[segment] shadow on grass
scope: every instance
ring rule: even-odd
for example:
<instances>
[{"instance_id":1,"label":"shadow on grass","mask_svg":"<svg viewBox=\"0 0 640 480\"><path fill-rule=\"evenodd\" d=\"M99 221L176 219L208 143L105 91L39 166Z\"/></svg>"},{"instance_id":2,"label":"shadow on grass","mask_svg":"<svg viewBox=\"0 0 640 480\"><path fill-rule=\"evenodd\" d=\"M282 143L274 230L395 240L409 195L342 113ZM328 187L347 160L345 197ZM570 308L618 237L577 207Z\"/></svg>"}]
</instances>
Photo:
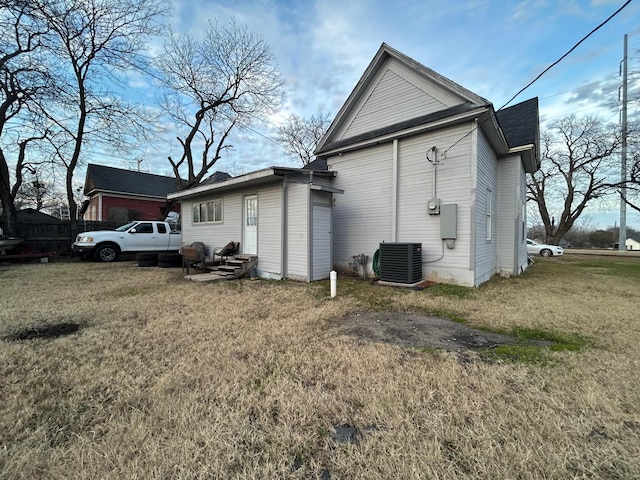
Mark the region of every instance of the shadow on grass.
<instances>
[{"instance_id":1,"label":"shadow on grass","mask_svg":"<svg viewBox=\"0 0 640 480\"><path fill-rule=\"evenodd\" d=\"M38 339L51 339L72 334L78 331L80 327L79 323L66 322L48 325L42 325L24 328L4 337L6 341L18 341Z\"/></svg>"}]
</instances>

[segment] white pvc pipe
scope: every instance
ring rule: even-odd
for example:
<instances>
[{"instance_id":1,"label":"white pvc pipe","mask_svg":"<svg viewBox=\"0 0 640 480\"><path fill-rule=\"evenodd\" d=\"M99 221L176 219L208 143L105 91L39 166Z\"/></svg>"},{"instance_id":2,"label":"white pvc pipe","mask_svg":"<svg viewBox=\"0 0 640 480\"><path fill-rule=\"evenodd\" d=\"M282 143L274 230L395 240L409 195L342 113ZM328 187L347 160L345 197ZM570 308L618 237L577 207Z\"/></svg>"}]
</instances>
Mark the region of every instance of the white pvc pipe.
<instances>
[{"instance_id":1,"label":"white pvc pipe","mask_svg":"<svg viewBox=\"0 0 640 480\"><path fill-rule=\"evenodd\" d=\"M332 298L336 297L337 283L337 274L335 271L331 271L330 274L331 295L331 299Z\"/></svg>"}]
</instances>

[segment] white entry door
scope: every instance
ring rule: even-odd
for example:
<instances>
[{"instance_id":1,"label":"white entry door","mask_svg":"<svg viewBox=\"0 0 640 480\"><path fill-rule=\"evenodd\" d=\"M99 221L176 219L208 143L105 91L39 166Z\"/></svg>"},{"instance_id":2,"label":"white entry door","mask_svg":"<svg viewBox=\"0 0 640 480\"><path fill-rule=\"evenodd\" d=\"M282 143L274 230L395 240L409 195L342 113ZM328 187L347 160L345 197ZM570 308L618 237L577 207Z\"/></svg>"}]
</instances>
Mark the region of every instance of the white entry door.
<instances>
[{"instance_id":1,"label":"white entry door","mask_svg":"<svg viewBox=\"0 0 640 480\"><path fill-rule=\"evenodd\" d=\"M251 255L257 255L258 229L258 202L257 195L253 195L244 197L243 247L243 253Z\"/></svg>"}]
</instances>

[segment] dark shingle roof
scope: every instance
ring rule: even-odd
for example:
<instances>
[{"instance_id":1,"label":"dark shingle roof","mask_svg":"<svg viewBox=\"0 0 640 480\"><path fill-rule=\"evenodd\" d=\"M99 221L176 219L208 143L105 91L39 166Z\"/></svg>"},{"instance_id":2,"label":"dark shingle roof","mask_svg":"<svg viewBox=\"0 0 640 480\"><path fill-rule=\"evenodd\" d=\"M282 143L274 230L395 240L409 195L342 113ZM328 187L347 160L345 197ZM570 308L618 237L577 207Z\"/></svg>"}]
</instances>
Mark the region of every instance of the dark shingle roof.
<instances>
[{"instance_id":1,"label":"dark shingle roof","mask_svg":"<svg viewBox=\"0 0 640 480\"><path fill-rule=\"evenodd\" d=\"M496 112L496 116L510 148L532 144L537 145L539 136L538 105L538 98L536 97Z\"/></svg>"},{"instance_id":2,"label":"dark shingle roof","mask_svg":"<svg viewBox=\"0 0 640 480\"><path fill-rule=\"evenodd\" d=\"M18 221L21 223L30 224L41 224L62 223L61 220L45 213L37 210L33 208L26 208L17 212Z\"/></svg>"},{"instance_id":3,"label":"dark shingle roof","mask_svg":"<svg viewBox=\"0 0 640 480\"><path fill-rule=\"evenodd\" d=\"M321 171L328 170L327 162L326 159L319 157L305 165L302 169L302 170L306 170Z\"/></svg>"},{"instance_id":4,"label":"dark shingle roof","mask_svg":"<svg viewBox=\"0 0 640 480\"><path fill-rule=\"evenodd\" d=\"M216 171L210 176L201 182L200 185L206 185L215 183L227 180L227 179L232 178L232 176L226 172Z\"/></svg>"},{"instance_id":5,"label":"dark shingle roof","mask_svg":"<svg viewBox=\"0 0 640 480\"><path fill-rule=\"evenodd\" d=\"M163 197L178 190L177 183L175 178L147 173L115 168L101 165L89 164L87 170L84 193L88 195L93 191L105 191L122 193L127 194Z\"/></svg>"}]
</instances>

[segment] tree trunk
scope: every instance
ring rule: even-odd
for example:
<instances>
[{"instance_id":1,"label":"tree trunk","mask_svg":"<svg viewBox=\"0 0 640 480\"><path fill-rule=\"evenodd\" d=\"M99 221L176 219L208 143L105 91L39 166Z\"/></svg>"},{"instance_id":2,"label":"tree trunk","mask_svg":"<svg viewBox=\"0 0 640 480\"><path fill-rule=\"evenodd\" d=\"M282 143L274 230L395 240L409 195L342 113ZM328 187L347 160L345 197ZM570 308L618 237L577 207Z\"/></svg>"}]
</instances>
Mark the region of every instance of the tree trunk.
<instances>
[{"instance_id":1,"label":"tree trunk","mask_svg":"<svg viewBox=\"0 0 640 480\"><path fill-rule=\"evenodd\" d=\"M8 194L7 196L3 187L0 199L3 207L2 216L2 228L4 236L20 236L20 230L18 221L17 210L13 201Z\"/></svg>"},{"instance_id":2,"label":"tree trunk","mask_svg":"<svg viewBox=\"0 0 640 480\"><path fill-rule=\"evenodd\" d=\"M77 205L75 201L72 181L73 181L73 170L68 170L66 175L67 197L69 211L71 231L73 232L77 231Z\"/></svg>"},{"instance_id":3,"label":"tree trunk","mask_svg":"<svg viewBox=\"0 0 640 480\"><path fill-rule=\"evenodd\" d=\"M7 164L3 153L0 151L0 200L2 207L2 223L3 235L8 236L19 236L20 230L18 222L17 211L15 207L14 199L11 193L10 176Z\"/></svg>"}]
</instances>

